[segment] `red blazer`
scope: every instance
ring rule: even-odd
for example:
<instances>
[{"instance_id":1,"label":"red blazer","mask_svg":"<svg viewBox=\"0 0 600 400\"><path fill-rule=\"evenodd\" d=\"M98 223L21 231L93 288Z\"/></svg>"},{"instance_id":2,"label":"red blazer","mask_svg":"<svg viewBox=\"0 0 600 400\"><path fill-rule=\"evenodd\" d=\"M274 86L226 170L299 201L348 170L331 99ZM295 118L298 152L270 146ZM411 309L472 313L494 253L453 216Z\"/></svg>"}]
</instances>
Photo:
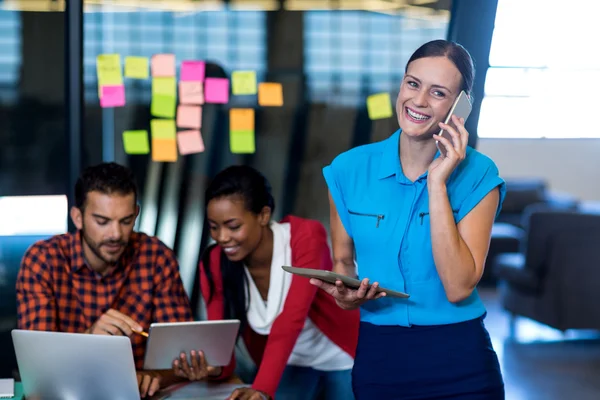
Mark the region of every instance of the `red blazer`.
<instances>
[{"instance_id":1,"label":"red blazer","mask_svg":"<svg viewBox=\"0 0 600 400\"><path fill-rule=\"evenodd\" d=\"M262 359L259 366L257 375L252 387L273 397L296 341L303 328L307 317L332 341L354 358L358 338L359 320L359 310L345 311L338 307L333 297L309 283L309 279L294 275L281 313L274 321L266 342ZM289 222L291 226L292 265L296 267L332 270L332 262L325 229L318 221L289 216L280 222ZM222 279L220 269L220 247L216 246L210 254L211 270L215 286L212 300L208 303L208 282L201 262L200 266L202 295L207 305L207 315L209 320L224 319L224 305ZM220 379L229 377L235 369L235 357L233 356L229 365L223 369ZM247 341L258 335L252 331L249 335L243 335L249 348L254 345Z\"/></svg>"}]
</instances>

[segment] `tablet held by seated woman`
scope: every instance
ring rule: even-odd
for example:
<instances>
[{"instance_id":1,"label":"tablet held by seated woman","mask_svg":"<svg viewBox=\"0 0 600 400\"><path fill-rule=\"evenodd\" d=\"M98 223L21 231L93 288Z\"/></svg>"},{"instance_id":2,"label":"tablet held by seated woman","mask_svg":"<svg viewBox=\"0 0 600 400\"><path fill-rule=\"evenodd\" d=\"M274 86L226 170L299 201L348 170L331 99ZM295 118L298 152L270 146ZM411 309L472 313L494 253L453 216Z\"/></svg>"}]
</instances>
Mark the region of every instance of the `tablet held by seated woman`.
<instances>
[{"instance_id":1,"label":"tablet held by seated woman","mask_svg":"<svg viewBox=\"0 0 600 400\"><path fill-rule=\"evenodd\" d=\"M207 307L208 320L233 319L241 320L240 333L258 370L251 388L236 389L230 399L262 399L267 398L312 400L323 394L329 400L352 400L351 376L357 340L359 321L359 310L340 310L331 296L311 285L308 279L287 273L281 267L285 265L332 270L332 262L325 229L319 222L291 216L277 222L270 220L275 206L268 181L256 170L247 166L234 166L221 171L206 190L207 215L211 234L216 244L208 248L201 260L201 292ZM174 361L173 368L178 375L194 379L221 379L231 375L235 367L234 356L228 366L222 369L208 366L199 352L188 355Z\"/></svg>"}]
</instances>

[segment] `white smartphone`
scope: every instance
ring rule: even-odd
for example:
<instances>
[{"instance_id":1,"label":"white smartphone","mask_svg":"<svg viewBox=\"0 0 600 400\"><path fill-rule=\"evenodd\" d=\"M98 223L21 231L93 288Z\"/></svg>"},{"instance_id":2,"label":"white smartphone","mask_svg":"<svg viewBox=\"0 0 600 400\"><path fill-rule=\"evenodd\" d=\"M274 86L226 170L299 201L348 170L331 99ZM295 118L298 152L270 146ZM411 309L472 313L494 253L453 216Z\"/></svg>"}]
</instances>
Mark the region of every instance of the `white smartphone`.
<instances>
[{"instance_id":1,"label":"white smartphone","mask_svg":"<svg viewBox=\"0 0 600 400\"><path fill-rule=\"evenodd\" d=\"M446 124L450 125L456 129L454 124L451 119L452 115L455 115L459 118L464 118L465 122L470 114L472 109L472 105L468 96L464 90L462 90L452 106L444 122ZM446 150L445 146L438 141L436 141L436 145L440 152L445 158L446 155ZM452 138L450 134L441 128L438 136L442 136L452 142Z\"/></svg>"}]
</instances>

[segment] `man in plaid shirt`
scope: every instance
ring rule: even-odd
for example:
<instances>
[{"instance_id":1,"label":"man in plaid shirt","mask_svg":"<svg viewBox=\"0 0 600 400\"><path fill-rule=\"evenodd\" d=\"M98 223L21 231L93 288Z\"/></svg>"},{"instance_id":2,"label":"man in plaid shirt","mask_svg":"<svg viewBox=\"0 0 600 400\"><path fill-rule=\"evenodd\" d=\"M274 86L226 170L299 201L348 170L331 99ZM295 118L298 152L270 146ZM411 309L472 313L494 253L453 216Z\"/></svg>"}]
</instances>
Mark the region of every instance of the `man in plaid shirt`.
<instances>
[{"instance_id":1,"label":"man in plaid shirt","mask_svg":"<svg viewBox=\"0 0 600 400\"><path fill-rule=\"evenodd\" d=\"M75 205L69 212L78 232L59 235L36 243L29 248L23 258L17 281L18 327L21 329L130 336L137 370L143 367L146 338L137 332L146 331L152 322L175 322L192 320L190 305L181 281L178 263L173 251L156 238L133 230L139 210L137 203L137 189L132 171L116 163L105 163L85 169L75 187ZM154 394L159 388L179 380L169 371L138 371L138 381L142 397Z\"/></svg>"}]
</instances>

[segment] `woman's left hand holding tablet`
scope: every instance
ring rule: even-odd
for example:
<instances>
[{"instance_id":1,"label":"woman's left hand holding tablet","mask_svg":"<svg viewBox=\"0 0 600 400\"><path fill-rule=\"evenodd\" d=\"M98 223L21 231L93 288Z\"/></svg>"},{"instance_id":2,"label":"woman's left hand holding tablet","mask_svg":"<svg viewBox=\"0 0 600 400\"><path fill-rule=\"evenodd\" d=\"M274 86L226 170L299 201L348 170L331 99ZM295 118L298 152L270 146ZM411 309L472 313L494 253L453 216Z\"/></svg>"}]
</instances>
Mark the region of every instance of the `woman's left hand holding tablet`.
<instances>
[{"instance_id":1,"label":"woman's left hand holding tablet","mask_svg":"<svg viewBox=\"0 0 600 400\"><path fill-rule=\"evenodd\" d=\"M172 366L174 372L176 376L188 379L192 381L200 380L204 380L210 377L216 377L221 375L222 369L221 367L213 367L208 365L204 353L201 351L192 350L190 353L189 362L186 353L181 353L179 358L174 360Z\"/></svg>"}]
</instances>

